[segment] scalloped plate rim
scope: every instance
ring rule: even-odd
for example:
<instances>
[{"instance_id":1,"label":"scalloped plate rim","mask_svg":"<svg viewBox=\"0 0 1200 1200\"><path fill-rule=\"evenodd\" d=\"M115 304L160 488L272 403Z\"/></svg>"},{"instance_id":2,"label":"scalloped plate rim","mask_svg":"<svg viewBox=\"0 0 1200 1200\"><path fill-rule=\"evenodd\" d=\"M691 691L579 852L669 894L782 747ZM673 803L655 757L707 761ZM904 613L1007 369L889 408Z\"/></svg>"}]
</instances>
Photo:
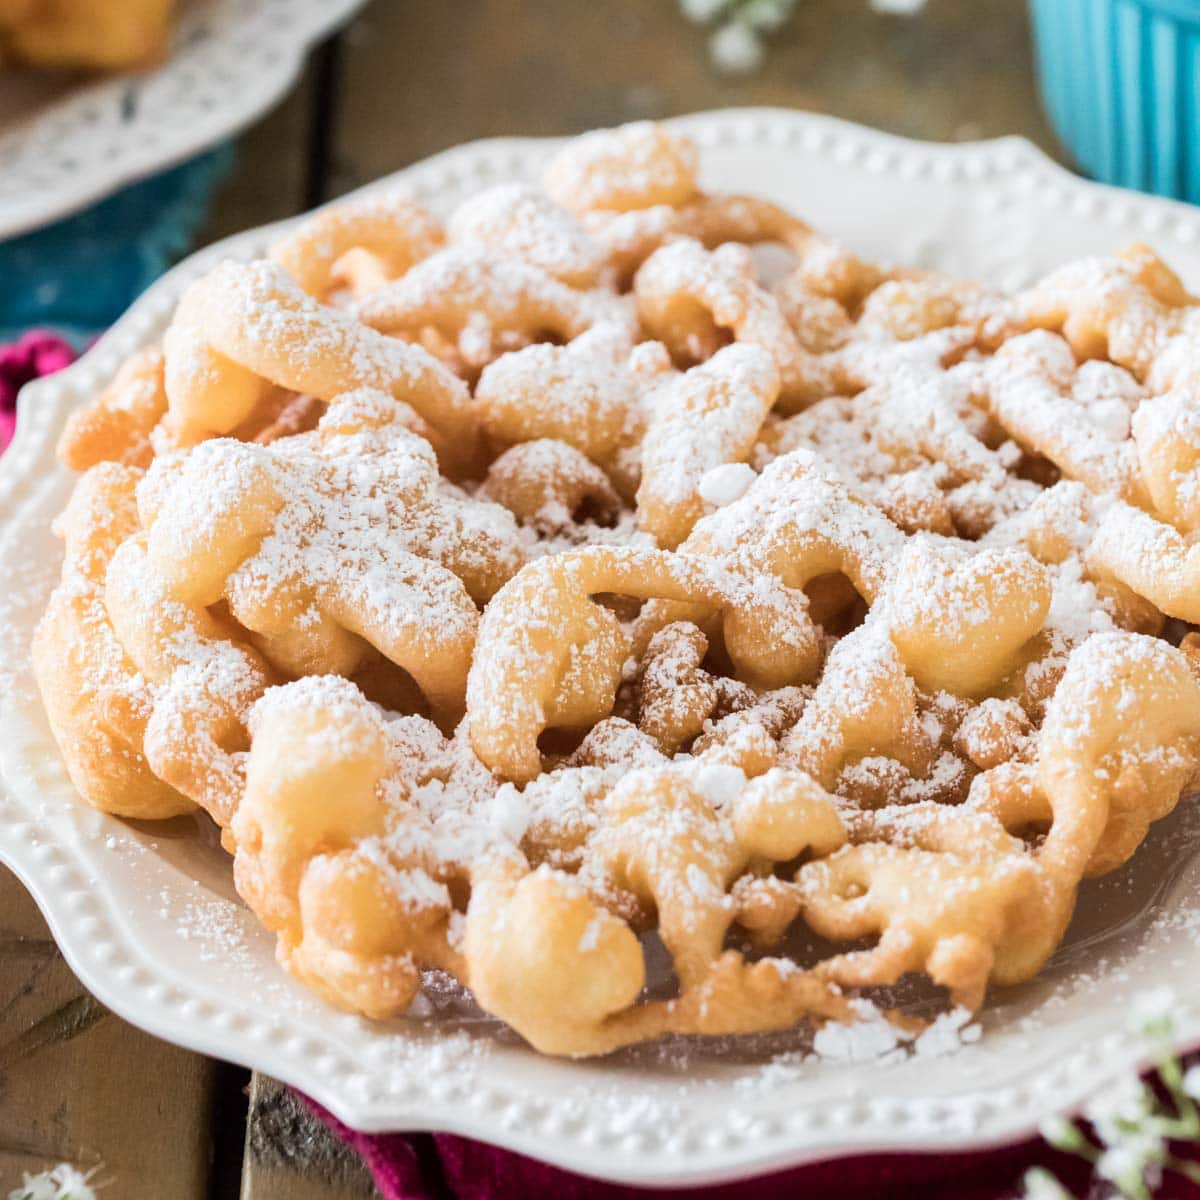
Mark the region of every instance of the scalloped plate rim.
<instances>
[{"instance_id":1,"label":"scalloped plate rim","mask_svg":"<svg viewBox=\"0 0 1200 1200\"><path fill-rule=\"evenodd\" d=\"M414 1129L444 1131L481 1139L586 1175L625 1183L662 1186L694 1186L739 1179L802 1164L850 1155L905 1151L967 1151L1006 1144L1031 1134L1040 1111L1027 1106L967 1132L948 1121L936 1130L892 1129L878 1118L869 1128L796 1134L757 1141L751 1137L702 1153L669 1149L618 1151L589 1144L588 1139L514 1129L496 1117L473 1115L454 1102L421 1095L408 1105L391 1095L380 1100L356 1099L345 1081L325 1079L314 1064L289 1054L282 1040L270 1045L191 1023L167 1005L151 1006L86 956L89 943L70 927L75 920L36 854L41 842L24 844L0 823L0 857L30 890L72 970L103 1003L135 1025L182 1046L270 1072L304 1090L346 1124L367 1131ZM23 513L37 502L39 469L50 452L54 410L109 376L122 355L138 344L196 271L224 255L245 253L299 219L294 218L227 238L193 255L154 284L94 347L71 367L22 390L15 441L0 463L0 504L16 505L0 522L0 554L21 534ZM745 123L759 131L785 127L870 148L913 152L968 169L973 156L998 177L1029 170L1043 183L1128 206L1129 213L1157 213L1155 237L1168 239L1172 217L1191 232L1180 244L1200 243L1200 213L1179 202L1144 196L1078 179L1020 136L966 143L936 144L881 133L836 118L773 108L742 108L692 114L674 120L696 132L715 130L747 141ZM492 138L454 147L358 190L367 191L456 169L462 164L508 161L531 154L541 156L565 138ZM1152 1060L1151 1048L1112 1031L1105 1036L1111 1052L1103 1068L1078 1071L1074 1081L1059 1082L1041 1108L1050 1112L1078 1103L1087 1090ZM1183 997L1174 1042L1181 1049L1200 1042L1200 1003ZM86 874L98 865L70 834L53 841L61 867ZM10 787L17 753L0 741L0 783ZM153 956L128 937L121 947L130 957L153 964ZM571 1070L571 1063L545 1059L538 1065L552 1071ZM186 990L170 970L164 972L167 990ZM41 831L52 832L66 817L42 818ZM969 1092L945 1102L966 1107L973 1098ZM25 823L39 829L38 816L26 807ZM110 916L109 933L123 927ZM0 713L8 701L0 687ZM195 1003L212 1005L197 991ZM518 1105L530 1097L512 1096Z\"/></svg>"},{"instance_id":2,"label":"scalloped plate rim","mask_svg":"<svg viewBox=\"0 0 1200 1200\"><path fill-rule=\"evenodd\" d=\"M139 150L128 150L107 168L93 164L92 169L61 181L51 192L49 200L39 195L0 201L0 240L27 234L71 215L123 188L198 155L247 127L279 103L296 81L312 48L341 24L349 20L365 0L326 0L320 5L313 5L295 40L281 47L286 54L272 73L263 76L252 89L228 89L228 106L184 123L162 145L155 141ZM87 103L87 94L69 95L23 118L19 126L0 134L2 138L24 139L35 135L42 120L55 120ZM95 81L99 86L139 76L142 72L129 72ZM173 65L170 58L153 70L170 74Z\"/></svg>"}]
</instances>

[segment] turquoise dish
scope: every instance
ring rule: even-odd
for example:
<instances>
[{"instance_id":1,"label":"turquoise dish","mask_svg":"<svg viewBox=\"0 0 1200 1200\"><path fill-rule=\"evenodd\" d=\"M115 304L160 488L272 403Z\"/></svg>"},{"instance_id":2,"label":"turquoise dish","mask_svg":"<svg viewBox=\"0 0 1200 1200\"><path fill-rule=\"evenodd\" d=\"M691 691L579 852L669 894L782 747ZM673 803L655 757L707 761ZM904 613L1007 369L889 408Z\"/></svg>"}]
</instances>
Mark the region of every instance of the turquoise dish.
<instances>
[{"instance_id":1,"label":"turquoise dish","mask_svg":"<svg viewBox=\"0 0 1200 1200\"><path fill-rule=\"evenodd\" d=\"M108 326L160 275L187 250L206 218L212 193L233 163L233 146L229 144L125 188L93 206L46 227L0 243L0 344L17 338L24 331L36 327L50 327L74 336L80 342Z\"/></svg>"},{"instance_id":2,"label":"turquoise dish","mask_svg":"<svg viewBox=\"0 0 1200 1200\"><path fill-rule=\"evenodd\" d=\"M1086 172L1102 181L1200 203L1200 0L1030 0L1040 86L1044 103L1058 135Z\"/></svg>"}]
</instances>

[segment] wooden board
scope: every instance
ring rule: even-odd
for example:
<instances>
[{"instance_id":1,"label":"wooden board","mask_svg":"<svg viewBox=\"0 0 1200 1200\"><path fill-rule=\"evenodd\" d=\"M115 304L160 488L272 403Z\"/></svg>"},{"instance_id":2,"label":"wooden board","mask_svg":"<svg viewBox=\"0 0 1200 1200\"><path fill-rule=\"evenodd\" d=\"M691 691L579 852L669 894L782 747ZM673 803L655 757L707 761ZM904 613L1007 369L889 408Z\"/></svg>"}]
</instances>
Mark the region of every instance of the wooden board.
<instances>
[{"instance_id":1,"label":"wooden board","mask_svg":"<svg viewBox=\"0 0 1200 1200\"><path fill-rule=\"evenodd\" d=\"M251 1085L241 1192L241 1200L378 1200L379 1195L359 1157L330 1133L292 1092L269 1076L255 1074Z\"/></svg>"},{"instance_id":2,"label":"wooden board","mask_svg":"<svg viewBox=\"0 0 1200 1200\"><path fill-rule=\"evenodd\" d=\"M706 31L685 21L673 0L589 0L588 4L546 0L477 0L453 5L376 0L345 30L334 86L311 64L299 89L283 106L241 139L238 166L220 196L205 240L300 212L313 171L314 117L328 122L327 159L317 168L331 197L461 142L487 136L565 134L629 120L737 105L782 105L824 112L914 137L953 141L1021 133L1057 157L1063 157L1039 105L1033 74L1026 7L1012 0L931 0L919 20L873 13L867 0L804 0L790 26L770 40L762 72L742 77L720 76L709 62Z\"/></svg>"},{"instance_id":3,"label":"wooden board","mask_svg":"<svg viewBox=\"0 0 1200 1200\"><path fill-rule=\"evenodd\" d=\"M210 1152L209 1131L215 1066L208 1060L155 1039L111 1015L81 987L57 951L35 905L13 875L0 866L0 1197L20 1182L22 1172L38 1172L65 1160L85 1169L97 1168L97 1180L109 1181L102 1193L104 1200L202 1200L207 1194Z\"/></svg>"},{"instance_id":4,"label":"wooden board","mask_svg":"<svg viewBox=\"0 0 1200 1200\"><path fill-rule=\"evenodd\" d=\"M308 156L314 112L315 69L311 62L303 73L296 89L282 105L237 140L235 166L228 180L219 187L208 222L199 239L199 244L205 244L250 228L282 219L304 209L310 165Z\"/></svg>"},{"instance_id":5,"label":"wooden board","mask_svg":"<svg viewBox=\"0 0 1200 1200\"><path fill-rule=\"evenodd\" d=\"M715 73L708 56L708 31L683 19L677 0L588 0L583 4L554 0L473 0L469 3L439 4L381 0L368 6L345 36L343 81L337 113L337 186L363 183L451 145L485 136L567 134L598 126L726 106L779 105L825 112L908 136L951 141L1020 133L1053 152L1056 144L1036 99L1026 5L1008 0L932 0L918 19L878 15L865 0L802 0L791 23L770 40L761 72L732 78Z\"/></svg>"}]
</instances>

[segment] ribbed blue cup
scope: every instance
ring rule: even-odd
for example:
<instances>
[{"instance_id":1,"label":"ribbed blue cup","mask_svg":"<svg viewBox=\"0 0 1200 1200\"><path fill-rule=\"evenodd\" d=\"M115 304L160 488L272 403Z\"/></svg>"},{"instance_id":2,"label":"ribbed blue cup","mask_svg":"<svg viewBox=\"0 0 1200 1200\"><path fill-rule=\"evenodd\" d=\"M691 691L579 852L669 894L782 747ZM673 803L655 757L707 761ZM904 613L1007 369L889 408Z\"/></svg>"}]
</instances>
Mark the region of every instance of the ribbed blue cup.
<instances>
[{"instance_id":1,"label":"ribbed blue cup","mask_svg":"<svg viewBox=\"0 0 1200 1200\"><path fill-rule=\"evenodd\" d=\"M1040 86L1044 104L1059 136L1085 171L1106 182L1200 203L1200 0L1030 0Z\"/></svg>"}]
</instances>

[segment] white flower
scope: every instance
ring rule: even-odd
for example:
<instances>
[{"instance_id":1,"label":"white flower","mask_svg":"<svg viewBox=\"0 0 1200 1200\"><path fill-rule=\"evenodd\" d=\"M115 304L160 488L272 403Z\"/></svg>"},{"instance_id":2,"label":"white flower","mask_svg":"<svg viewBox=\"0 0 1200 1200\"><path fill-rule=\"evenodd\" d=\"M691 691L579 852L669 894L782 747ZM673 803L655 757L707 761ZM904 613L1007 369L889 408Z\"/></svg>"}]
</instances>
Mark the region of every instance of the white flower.
<instances>
[{"instance_id":1,"label":"white flower","mask_svg":"<svg viewBox=\"0 0 1200 1200\"><path fill-rule=\"evenodd\" d=\"M1085 1139L1076 1125L1066 1117L1056 1115L1044 1119L1039 1125L1039 1133L1048 1144L1058 1149L1070 1152L1078 1150L1085 1145Z\"/></svg>"},{"instance_id":2,"label":"white flower","mask_svg":"<svg viewBox=\"0 0 1200 1200\"><path fill-rule=\"evenodd\" d=\"M9 1200L54 1200L58 1193L57 1187L50 1179L48 1174L33 1176L26 1173L23 1176L23 1184L9 1193Z\"/></svg>"},{"instance_id":3,"label":"white flower","mask_svg":"<svg viewBox=\"0 0 1200 1200\"><path fill-rule=\"evenodd\" d=\"M761 39L751 27L738 21L729 21L712 35L709 44L711 59L719 71L729 74L741 74L753 72L759 68L763 59L763 51Z\"/></svg>"},{"instance_id":4,"label":"white flower","mask_svg":"<svg viewBox=\"0 0 1200 1200\"><path fill-rule=\"evenodd\" d=\"M1200 1063L1196 1063L1187 1070L1183 1075L1181 1083L1184 1094L1194 1100L1200 1100Z\"/></svg>"},{"instance_id":5,"label":"white flower","mask_svg":"<svg viewBox=\"0 0 1200 1200\"><path fill-rule=\"evenodd\" d=\"M681 0L681 8L685 17L698 24L706 24L715 19L727 6L729 0Z\"/></svg>"},{"instance_id":6,"label":"white flower","mask_svg":"<svg viewBox=\"0 0 1200 1200\"><path fill-rule=\"evenodd\" d=\"M1119 1145L1109 1146L1095 1163L1094 1171L1099 1177L1115 1184L1123 1191L1136 1192L1144 1189L1148 1168L1160 1166L1166 1156L1166 1150L1162 1138L1149 1134L1128 1135Z\"/></svg>"},{"instance_id":7,"label":"white flower","mask_svg":"<svg viewBox=\"0 0 1200 1200\"><path fill-rule=\"evenodd\" d=\"M89 1171L85 1175L69 1164L64 1163L57 1166L50 1172L50 1177L59 1187L58 1200L96 1200L95 1192L89 1182L95 1170Z\"/></svg>"},{"instance_id":8,"label":"white flower","mask_svg":"<svg viewBox=\"0 0 1200 1200\"><path fill-rule=\"evenodd\" d=\"M1100 1093L1083 1108L1084 1114L1094 1126L1098 1135L1106 1145L1117 1143L1141 1124L1154 1110L1154 1097L1137 1076L1127 1076Z\"/></svg>"},{"instance_id":9,"label":"white flower","mask_svg":"<svg viewBox=\"0 0 1200 1200\"><path fill-rule=\"evenodd\" d=\"M926 0L871 0L871 7L878 12L891 15L911 16L921 11L925 6Z\"/></svg>"},{"instance_id":10,"label":"white flower","mask_svg":"<svg viewBox=\"0 0 1200 1200\"><path fill-rule=\"evenodd\" d=\"M1142 1162L1131 1149L1124 1146L1108 1148L1095 1163L1095 1172L1101 1177L1124 1187L1125 1184L1140 1181Z\"/></svg>"},{"instance_id":11,"label":"white flower","mask_svg":"<svg viewBox=\"0 0 1200 1200\"><path fill-rule=\"evenodd\" d=\"M1026 1173L1023 1180L1024 1190L1023 1200L1075 1200L1050 1172L1042 1168L1033 1168Z\"/></svg>"},{"instance_id":12,"label":"white flower","mask_svg":"<svg viewBox=\"0 0 1200 1200\"><path fill-rule=\"evenodd\" d=\"M1133 998L1128 1025L1133 1032L1156 1038L1167 1036L1172 1029L1177 1000L1174 990L1170 986L1165 985L1137 993Z\"/></svg>"},{"instance_id":13,"label":"white flower","mask_svg":"<svg viewBox=\"0 0 1200 1200\"><path fill-rule=\"evenodd\" d=\"M781 28L792 15L796 0L746 0L738 14L738 19L757 30L769 32Z\"/></svg>"},{"instance_id":14,"label":"white flower","mask_svg":"<svg viewBox=\"0 0 1200 1200\"><path fill-rule=\"evenodd\" d=\"M9 1200L96 1200L95 1192L89 1183L92 1172L82 1173L70 1164L62 1163L48 1171L35 1175L23 1174L23 1184L9 1193Z\"/></svg>"}]
</instances>

